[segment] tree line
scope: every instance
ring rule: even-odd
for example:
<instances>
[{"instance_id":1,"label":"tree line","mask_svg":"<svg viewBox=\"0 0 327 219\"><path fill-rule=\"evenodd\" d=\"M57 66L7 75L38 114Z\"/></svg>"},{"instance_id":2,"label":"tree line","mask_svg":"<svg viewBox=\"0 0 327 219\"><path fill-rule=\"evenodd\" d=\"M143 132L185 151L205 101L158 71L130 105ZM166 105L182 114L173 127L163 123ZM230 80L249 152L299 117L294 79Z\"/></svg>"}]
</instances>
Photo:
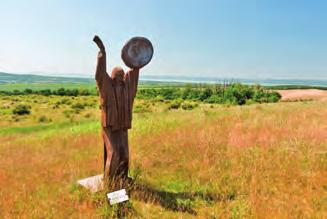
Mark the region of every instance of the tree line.
<instances>
[{"instance_id":1,"label":"tree line","mask_svg":"<svg viewBox=\"0 0 327 219\"><path fill-rule=\"evenodd\" d=\"M179 99L183 100L200 101L208 103L226 104L241 105L254 102L261 103L265 103L278 102L282 96L279 93L265 88L259 85L246 85L238 83L234 83L227 85L209 85L197 87L187 86L184 88L154 88L142 89L137 92L137 97L141 99L151 99L174 100Z\"/></svg>"},{"instance_id":2,"label":"tree line","mask_svg":"<svg viewBox=\"0 0 327 219\"><path fill-rule=\"evenodd\" d=\"M223 104L241 105L255 102L260 103L265 103L278 102L282 96L278 92L265 88L259 85L246 85L238 83L232 83L234 84L222 85L218 84L214 85L203 85L197 86L191 85L187 85L183 87L162 87L144 88L140 88L137 93L137 98L140 99L169 100L182 100L199 101L208 103ZM79 89L70 89L61 88L55 89L34 90L30 89L9 91L0 91L0 94L7 95L26 95L35 94L48 96L52 95L65 96L81 96L98 95L97 90Z\"/></svg>"},{"instance_id":3,"label":"tree line","mask_svg":"<svg viewBox=\"0 0 327 219\"><path fill-rule=\"evenodd\" d=\"M22 90L4 91L0 91L0 94L7 95L27 95L34 94L48 96L52 95L63 96L85 96L96 95L98 94L94 91L87 89L71 89L60 88L56 89L44 89L38 90L26 89Z\"/></svg>"}]
</instances>

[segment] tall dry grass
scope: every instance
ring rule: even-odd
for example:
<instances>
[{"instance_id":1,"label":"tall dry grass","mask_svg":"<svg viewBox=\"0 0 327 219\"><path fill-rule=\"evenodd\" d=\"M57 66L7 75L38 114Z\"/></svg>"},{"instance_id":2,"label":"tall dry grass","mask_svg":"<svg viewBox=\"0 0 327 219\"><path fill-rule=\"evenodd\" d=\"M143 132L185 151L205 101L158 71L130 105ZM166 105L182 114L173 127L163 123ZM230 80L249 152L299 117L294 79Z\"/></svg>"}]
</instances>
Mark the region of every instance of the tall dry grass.
<instances>
[{"instance_id":1,"label":"tall dry grass","mask_svg":"<svg viewBox=\"0 0 327 219\"><path fill-rule=\"evenodd\" d=\"M177 111L135 115L133 128L130 132L131 175L136 177L136 184L131 190L131 202L127 208L131 217L156 218L327 218L327 104L323 101L314 101L309 103L304 102L209 108L205 106L189 112ZM98 130L82 131L73 131L70 127L53 132L41 132L25 134L13 134L0 136L0 218L87 218L110 217L116 209L110 208L104 200L104 193L91 194L76 185L76 179L98 174L102 169L102 143Z\"/></svg>"}]
</instances>

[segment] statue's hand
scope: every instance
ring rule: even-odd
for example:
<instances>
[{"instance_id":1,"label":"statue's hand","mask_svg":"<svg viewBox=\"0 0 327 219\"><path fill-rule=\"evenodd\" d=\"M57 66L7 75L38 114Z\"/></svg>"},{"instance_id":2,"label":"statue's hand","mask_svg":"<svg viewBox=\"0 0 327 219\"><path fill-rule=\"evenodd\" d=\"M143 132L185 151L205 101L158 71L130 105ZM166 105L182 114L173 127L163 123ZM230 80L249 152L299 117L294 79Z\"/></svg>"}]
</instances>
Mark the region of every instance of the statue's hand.
<instances>
[{"instance_id":1,"label":"statue's hand","mask_svg":"<svg viewBox=\"0 0 327 219\"><path fill-rule=\"evenodd\" d=\"M105 48L102 41L99 37L100 36L95 35L93 39L93 40L97 45L102 52L103 50L104 52Z\"/></svg>"}]
</instances>

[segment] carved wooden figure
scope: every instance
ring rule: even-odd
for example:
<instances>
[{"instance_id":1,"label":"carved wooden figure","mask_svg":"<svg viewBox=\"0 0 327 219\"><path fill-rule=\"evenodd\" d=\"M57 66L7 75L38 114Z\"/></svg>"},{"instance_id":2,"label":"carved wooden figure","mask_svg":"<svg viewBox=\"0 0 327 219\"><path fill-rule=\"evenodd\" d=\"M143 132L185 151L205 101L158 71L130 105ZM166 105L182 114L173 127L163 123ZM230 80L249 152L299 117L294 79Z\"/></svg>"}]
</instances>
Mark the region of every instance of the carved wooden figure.
<instances>
[{"instance_id":1,"label":"carved wooden figure","mask_svg":"<svg viewBox=\"0 0 327 219\"><path fill-rule=\"evenodd\" d=\"M124 179L128 177L129 156L128 139L128 131L131 127L133 102L136 94L139 77L139 69L135 68L130 70L125 74L122 68L118 67L113 68L110 77L108 74L106 68L106 53L105 48L101 40L98 36L95 36L93 40L98 46L100 50L98 54L95 78L99 92L101 109L101 113L102 135L104 143L104 180L111 180L118 177Z\"/></svg>"}]
</instances>

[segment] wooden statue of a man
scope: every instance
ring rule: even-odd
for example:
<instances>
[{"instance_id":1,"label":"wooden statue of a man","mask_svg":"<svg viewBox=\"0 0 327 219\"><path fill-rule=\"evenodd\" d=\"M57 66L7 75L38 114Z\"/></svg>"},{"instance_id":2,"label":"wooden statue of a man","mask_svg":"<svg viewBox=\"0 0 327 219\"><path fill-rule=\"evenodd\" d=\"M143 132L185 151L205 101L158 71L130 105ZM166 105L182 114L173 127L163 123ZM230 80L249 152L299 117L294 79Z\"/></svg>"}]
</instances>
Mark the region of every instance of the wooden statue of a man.
<instances>
[{"instance_id":1,"label":"wooden statue of a man","mask_svg":"<svg viewBox=\"0 0 327 219\"><path fill-rule=\"evenodd\" d=\"M106 53L105 48L101 40L98 36L95 36L93 40L96 43L100 50L98 54L95 76L100 98L101 112L102 135L104 143L104 180L110 180L117 178L127 179L128 175L129 159L128 136L128 131L131 127L133 102L136 94L139 76L139 69L135 68L130 70L125 74L121 67L114 67L110 75L108 75L106 68Z\"/></svg>"}]
</instances>

